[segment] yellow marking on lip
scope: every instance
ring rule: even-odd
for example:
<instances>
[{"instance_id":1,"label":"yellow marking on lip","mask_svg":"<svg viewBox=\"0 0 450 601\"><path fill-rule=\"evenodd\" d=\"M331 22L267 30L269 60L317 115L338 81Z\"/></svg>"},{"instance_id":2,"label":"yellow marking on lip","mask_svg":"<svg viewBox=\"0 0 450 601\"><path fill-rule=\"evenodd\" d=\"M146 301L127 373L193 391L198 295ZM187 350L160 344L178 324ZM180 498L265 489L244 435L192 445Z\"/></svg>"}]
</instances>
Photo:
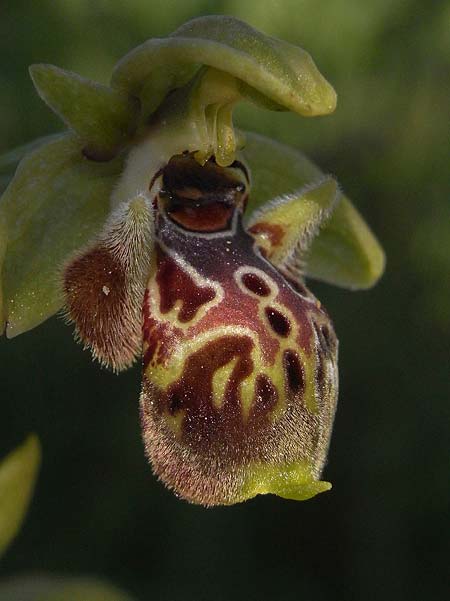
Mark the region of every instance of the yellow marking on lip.
<instances>
[{"instance_id":1,"label":"yellow marking on lip","mask_svg":"<svg viewBox=\"0 0 450 601\"><path fill-rule=\"evenodd\" d=\"M223 336L246 336L251 338L254 344L251 354L253 369L250 375L241 382L239 393L243 420L247 419L256 397L256 378L258 374L264 374L270 378L278 393L278 402L271 412L272 419L276 421L286 408L287 398L282 352L289 347L297 351L304 370L304 382L303 401L309 410L315 412L317 408L315 397L315 352L309 355L295 344L291 337L283 340L274 363L269 366L263 359L257 334L252 330L239 326L221 326L212 330L202 333L193 339L185 340L176 345L172 356L165 366L159 365L147 367L146 374L149 379L162 390L166 390L174 382L181 378L188 357L199 350L209 342ZM223 391L237 359L237 357L225 366L216 371L213 381L213 401L216 407L220 407L223 402Z\"/></svg>"},{"instance_id":2,"label":"yellow marking on lip","mask_svg":"<svg viewBox=\"0 0 450 601\"><path fill-rule=\"evenodd\" d=\"M177 437L180 438L182 434L182 427L183 421L185 414L185 410L180 410L174 415L170 414L167 410L165 413L165 419L168 426Z\"/></svg>"}]
</instances>

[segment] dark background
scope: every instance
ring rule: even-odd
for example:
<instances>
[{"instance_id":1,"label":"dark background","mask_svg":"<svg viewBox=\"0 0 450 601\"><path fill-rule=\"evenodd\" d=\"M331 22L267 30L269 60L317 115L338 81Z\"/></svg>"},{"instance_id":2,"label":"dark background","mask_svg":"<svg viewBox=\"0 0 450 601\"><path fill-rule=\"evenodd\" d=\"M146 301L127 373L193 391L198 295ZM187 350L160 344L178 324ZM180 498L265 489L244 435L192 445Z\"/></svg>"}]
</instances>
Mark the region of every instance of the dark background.
<instances>
[{"instance_id":1,"label":"dark background","mask_svg":"<svg viewBox=\"0 0 450 601\"><path fill-rule=\"evenodd\" d=\"M445 2L410 0L338 0L234 1L166 0L162 1L18 0L0 4L0 152L61 127L34 92L26 68L32 62L50 62L106 83L114 63L130 49L151 36L163 36L192 16L211 13L234 14L266 32L305 47L340 95L335 115L310 120L248 108L238 110L238 124L298 146L338 179L377 233L387 253L387 272L377 287L367 292L348 292L312 282L311 287L332 314L340 340L340 400L325 478L334 484L332 491L304 503L263 496L234 507L205 510L179 501L156 481L145 462L138 421L139 367L118 377L100 369L72 339L70 330L58 317L13 340L0 339L0 455L4 455L32 430L40 434L44 456L40 479L26 525L2 562L0 580L23 571L101 575L144 601L382 599L446 599L445 565L449 562L447 527L450 339L449 276L450 269L449 158L450 5Z\"/></svg>"}]
</instances>

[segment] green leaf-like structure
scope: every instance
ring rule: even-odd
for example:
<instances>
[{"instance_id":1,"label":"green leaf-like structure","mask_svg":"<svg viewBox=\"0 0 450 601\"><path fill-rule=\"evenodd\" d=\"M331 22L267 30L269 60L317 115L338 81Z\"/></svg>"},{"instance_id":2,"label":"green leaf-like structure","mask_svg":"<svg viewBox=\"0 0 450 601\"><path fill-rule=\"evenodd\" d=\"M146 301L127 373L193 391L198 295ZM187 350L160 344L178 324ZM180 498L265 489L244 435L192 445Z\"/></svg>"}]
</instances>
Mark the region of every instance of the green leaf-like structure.
<instances>
[{"instance_id":1,"label":"green leaf-like structure","mask_svg":"<svg viewBox=\"0 0 450 601\"><path fill-rule=\"evenodd\" d=\"M41 454L39 442L36 436L31 435L21 446L9 454L0 464L0 555L4 552L19 530L23 522L32 496L39 467Z\"/></svg>"},{"instance_id":2,"label":"green leaf-like structure","mask_svg":"<svg viewBox=\"0 0 450 601\"><path fill-rule=\"evenodd\" d=\"M73 577L61 577L40 575L32 577L28 576L18 576L0 585L0 601L132 601L132 597L113 586L93 578Z\"/></svg>"}]
</instances>

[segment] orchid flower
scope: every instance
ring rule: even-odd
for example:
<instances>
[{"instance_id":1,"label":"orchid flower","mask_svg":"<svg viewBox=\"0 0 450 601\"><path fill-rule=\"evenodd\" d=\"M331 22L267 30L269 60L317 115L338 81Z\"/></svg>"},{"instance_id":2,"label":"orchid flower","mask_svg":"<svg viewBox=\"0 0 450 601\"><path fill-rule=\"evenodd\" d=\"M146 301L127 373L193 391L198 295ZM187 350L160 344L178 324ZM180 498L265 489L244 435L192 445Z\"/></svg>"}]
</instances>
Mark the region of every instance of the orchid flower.
<instances>
[{"instance_id":1,"label":"orchid flower","mask_svg":"<svg viewBox=\"0 0 450 601\"><path fill-rule=\"evenodd\" d=\"M156 475L182 499L208 506L233 504L266 492L302 501L332 487L319 479L326 460L338 395L337 340L330 316L304 283L307 277L354 289L372 287L384 269L384 254L373 234L332 177L325 174L298 151L261 136L236 129L231 116L236 103L246 100L261 108L312 116L332 113L337 96L305 50L265 35L233 17L209 16L191 20L166 38L150 39L118 61L108 87L50 65L32 65L30 72L39 95L61 118L69 129L7 154L0 161L0 182L6 182L19 164L0 201L0 320L8 338L26 332L60 310L74 326L76 337L102 365L120 373L142 357L141 422L146 453Z\"/></svg>"}]
</instances>

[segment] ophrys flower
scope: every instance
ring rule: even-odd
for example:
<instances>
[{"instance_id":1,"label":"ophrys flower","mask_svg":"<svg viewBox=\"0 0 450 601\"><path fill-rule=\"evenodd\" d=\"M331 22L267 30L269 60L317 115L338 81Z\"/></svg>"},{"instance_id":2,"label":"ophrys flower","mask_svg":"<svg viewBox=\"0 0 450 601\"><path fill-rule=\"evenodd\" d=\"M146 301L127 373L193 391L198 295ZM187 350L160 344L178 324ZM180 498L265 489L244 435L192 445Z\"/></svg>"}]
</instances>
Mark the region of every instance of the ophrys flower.
<instances>
[{"instance_id":1,"label":"ophrys flower","mask_svg":"<svg viewBox=\"0 0 450 601\"><path fill-rule=\"evenodd\" d=\"M331 176L327 178L301 154L261 137L235 130L231 110L242 98L267 109L292 110L305 116L332 112L337 96L304 50L263 35L229 17L206 17L189 22L167 38L148 41L119 62L108 88L48 65L33 66L31 75L42 98L67 122L71 131L46 141L26 155L0 201L0 255L3 259L3 320L9 337L33 327L63 307L79 338L101 363L119 372L143 356L142 423L146 450L157 475L181 497L204 505L231 504L267 491L295 499L309 498L331 486L319 479L326 457L337 398L337 341L329 315L304 284L308 275L353 288L372 286L383 270L384 258L378 243ZM3 160L5 174L21 155L20 151Z\"/></svg>"}]
</instances>

